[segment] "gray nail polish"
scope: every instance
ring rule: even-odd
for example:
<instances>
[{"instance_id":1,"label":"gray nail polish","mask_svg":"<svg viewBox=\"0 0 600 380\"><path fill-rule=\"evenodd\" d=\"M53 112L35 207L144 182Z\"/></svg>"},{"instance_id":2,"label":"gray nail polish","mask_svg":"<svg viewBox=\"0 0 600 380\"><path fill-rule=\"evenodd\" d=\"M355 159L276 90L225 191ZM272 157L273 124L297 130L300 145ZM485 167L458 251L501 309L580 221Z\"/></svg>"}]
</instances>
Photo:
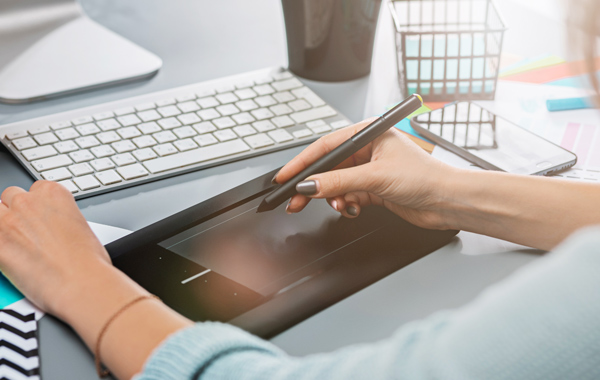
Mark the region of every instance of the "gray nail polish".
<instances>
[{"instance_id":1,"label":"gray nail polish","mask_svg":"<svg viewBox=\"0 0 600 380\"><path fill-rule=\"evenodd\" d=\"M279 173L279 170L274 176L271 181L271 182L273 185L278 184L276 181L276 179Z\"/></svg>"},{"instance_id":2,"label":"gray nail polish","mask_svg":"<svg viewBox=\"0 0 600 380\"><path fill-rule=\"evenodd\" d=\"M306 181L303 181L297 184L296 187L296 191L301 194L309 196L317 193L317 184L315 180L310 180Z\"/></svg>"},{"instance_id":3,"label":"gray nail polish","mask_svg":"<svg viewBox=\"0 0 600 380\"><path fill-rule=\"evenodd\" d=\"M352 206L348 206L346 209L346 211L349 215L353 216L357 216L358 215L358 211L356 207Z\"/></svg>"}]
</instances>

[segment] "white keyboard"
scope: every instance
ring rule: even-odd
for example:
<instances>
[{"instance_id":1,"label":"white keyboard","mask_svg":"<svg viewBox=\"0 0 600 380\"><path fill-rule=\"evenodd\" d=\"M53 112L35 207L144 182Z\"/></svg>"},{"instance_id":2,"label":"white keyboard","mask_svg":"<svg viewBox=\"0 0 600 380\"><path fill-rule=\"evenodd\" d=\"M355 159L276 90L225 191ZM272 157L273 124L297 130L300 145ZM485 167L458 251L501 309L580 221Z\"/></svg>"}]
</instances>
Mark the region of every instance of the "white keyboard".
<instances>
[{"instance_id":1,"label":"white keyboard","mask_svg":"<svg viewBox=\"0 0 600 380\"><path fill-rule=\"evenodd\" d=\"M55 181L66 186L78 199L203 168L308 143L327 133L351 124L346 118L326 103L289 72L280 68L270 68L81 109L11 124L0 126L0 140L35 178Z\"/></svg>"}]
</instances>

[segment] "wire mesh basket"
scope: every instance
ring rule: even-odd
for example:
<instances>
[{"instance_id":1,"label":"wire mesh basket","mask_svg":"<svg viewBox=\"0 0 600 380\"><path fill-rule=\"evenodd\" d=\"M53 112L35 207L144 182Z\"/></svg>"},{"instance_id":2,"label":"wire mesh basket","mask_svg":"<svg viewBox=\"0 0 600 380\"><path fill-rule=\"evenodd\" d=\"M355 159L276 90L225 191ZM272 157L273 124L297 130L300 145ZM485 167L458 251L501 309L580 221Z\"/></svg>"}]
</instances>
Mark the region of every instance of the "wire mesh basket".
<instances>
[{"instance_id":1,"label":"wire mesh basket","mask_svg":"<svg viewBox=\"0 0 600 380\"><path fill-rule=\"evenodd\" d=\"M497 84L503 39L506 28L493 0L393 0L389 3L395 27L399 82L405 96L418 92L426 101L481 100L489 100L494 98Z\"/></svg>"}]
</instances>

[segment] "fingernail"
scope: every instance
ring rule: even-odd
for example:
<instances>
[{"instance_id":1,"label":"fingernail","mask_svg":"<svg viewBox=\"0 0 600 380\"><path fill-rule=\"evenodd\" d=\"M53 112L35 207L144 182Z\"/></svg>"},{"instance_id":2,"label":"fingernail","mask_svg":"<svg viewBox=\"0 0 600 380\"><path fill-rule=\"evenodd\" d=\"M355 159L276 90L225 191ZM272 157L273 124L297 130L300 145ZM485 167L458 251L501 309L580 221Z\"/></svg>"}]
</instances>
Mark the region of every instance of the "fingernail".
<instances>
[{"instance_id":1,"label":"fingernail","mask_svg":"<svg viewBox=\"0 0 600 380\"><path fill-rule=\"evenodd\" d=\"M334 209L335 210L337 211L338 209L338 204L336 200L333 200L331 204L331 205Z\"/></svg>"},{"instance_id":2,"label":"fingernail","mask_svg":"<svg viewBox=\"0 0 600 380\"><path fill-rule=\"evenodd\" d=\"M357 208L353 206L350 206L346 208L346 212L350 215L352 216L356 216L358 215L358 211Z\"/></svg>"},{"instance_id":3,"label":"fingernail","mask_svg":"<svg viewBox=\"0 0 600 380\"><path fill-rule=\"evenodd\" d=\"M297 184L296 187L296 191L301 194L304 195L308 196L313 195L317 193L317 181L313 180L309 180L307 181L303 181Z\"/></svg>"},{"instance_id":4,"label":"fingernail","mask_svg":"<svg viewBox=\"0 0 600 380\"><path fill-rule=\"evenodd\" d=\"M286 209L285 210L287 214L292 214L292 213L289 209L289 208L291 204L291 199L286 206Z\"/></svg>"},{"instance_id":5,"label":"fingernail","mask_svg":"<svg viewBox=\"0 0 600 380\"><path fill-rule=\"evenodd\" d=\"M273 185L278 184L276 181L276 179L279 173L279 170L274 176L271 181L271 182Z\"/></svg>"}]
</instances>

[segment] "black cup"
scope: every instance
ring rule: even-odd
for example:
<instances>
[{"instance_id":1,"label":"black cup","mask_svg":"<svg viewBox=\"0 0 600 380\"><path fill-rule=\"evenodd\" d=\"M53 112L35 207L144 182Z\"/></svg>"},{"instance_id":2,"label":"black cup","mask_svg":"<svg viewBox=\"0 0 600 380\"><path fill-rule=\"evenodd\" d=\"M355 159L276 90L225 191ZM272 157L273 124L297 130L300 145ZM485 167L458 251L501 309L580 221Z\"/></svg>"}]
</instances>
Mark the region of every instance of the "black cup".
<instances>
[{"instance_id":1,"label":"black cup","mask_svg":"<svg viewBox=\"0 0 600 380\"><path fill-rule=\"evenodd\" d=\"M343 81L356 79L370 74L374 39L381 0L282 0L287 37L289 64L289 69L296 74L307 79L323 81Z\"/></svg>"}]
</instances>

